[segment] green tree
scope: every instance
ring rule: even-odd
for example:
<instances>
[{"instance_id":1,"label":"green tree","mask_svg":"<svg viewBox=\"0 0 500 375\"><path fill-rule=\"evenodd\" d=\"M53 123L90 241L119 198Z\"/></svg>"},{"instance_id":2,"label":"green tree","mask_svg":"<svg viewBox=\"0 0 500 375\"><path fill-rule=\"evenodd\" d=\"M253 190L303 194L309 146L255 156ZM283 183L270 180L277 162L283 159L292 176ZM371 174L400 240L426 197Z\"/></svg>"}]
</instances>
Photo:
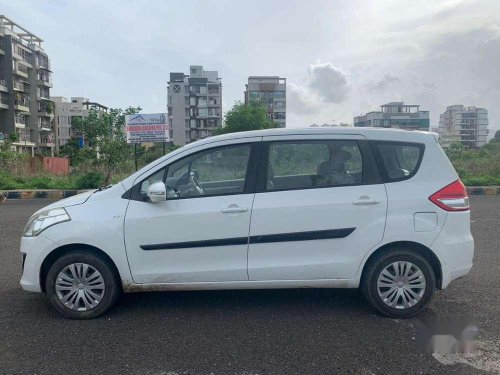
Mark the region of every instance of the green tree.
<instances>
[{"instance_id":1,"label":"green tree","mask_svg":"<svg viewBox=\"0 0 500 375\"><path fill-rule=\"evenodd\" d=\"M254 103L246 104L239 102L237 102L230 111L226 113L224 124L222 128L217 129L216 134L222 134L245 131L275 128L279 126L269 118L266 108L259 103Z\"/></svg>"},{"instance_id":2,"label":"green tree","mask_svg":"<svg viewBox=\"0 0 500 375\"><path fill-rule=\"evenodd\" d=\"M494 137L492 138L490 142L500 142L500 130L497 130L495 133Z\"/></svg>"},{"instance_id":3,"label":"green tree","mask_svg":"<svg viewBox=\"0 0 500 375\"><path fill-rule=\"evenodd\" d=\"M111 181L113 174L118 167L126 162L130 155L130 151L126 142L125 125L125 115L138 113L141 109L140 107L130 107L124 110L120 109L112 109L108 112L104 113L100 112L97 108L91 108L88 117L82 118L77 117L73 119L72 126L76 132L82 134L88 146L84 147L85 156L91 159L91 162L103 170L105 177L104 184L108 185Z\"/></svg>"}]
</instances>

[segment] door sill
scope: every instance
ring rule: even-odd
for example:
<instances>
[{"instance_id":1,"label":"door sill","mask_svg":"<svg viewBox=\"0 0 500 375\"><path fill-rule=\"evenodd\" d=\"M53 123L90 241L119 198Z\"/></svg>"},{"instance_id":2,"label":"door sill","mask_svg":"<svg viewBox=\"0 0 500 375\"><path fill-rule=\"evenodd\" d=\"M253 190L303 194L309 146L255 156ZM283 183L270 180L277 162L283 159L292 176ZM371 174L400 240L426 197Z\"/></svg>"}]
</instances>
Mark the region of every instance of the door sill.
<instances>
[{"instance_id":1,"label":"door sill","mask_svg":"<svg viewBox=\"0 0 500 375\"><path fill-rule=\"evenodd\" d=\"M359 288L359 278L353 278L351 279L331 279L309 280L282 280L260 281L244 281L204 282L182 283L161 283L139 284L124 284L123 288L125 292L166 291L189 290L220 290L243 289L275 289L298 288Z\"/></svg>"}]
</instances>

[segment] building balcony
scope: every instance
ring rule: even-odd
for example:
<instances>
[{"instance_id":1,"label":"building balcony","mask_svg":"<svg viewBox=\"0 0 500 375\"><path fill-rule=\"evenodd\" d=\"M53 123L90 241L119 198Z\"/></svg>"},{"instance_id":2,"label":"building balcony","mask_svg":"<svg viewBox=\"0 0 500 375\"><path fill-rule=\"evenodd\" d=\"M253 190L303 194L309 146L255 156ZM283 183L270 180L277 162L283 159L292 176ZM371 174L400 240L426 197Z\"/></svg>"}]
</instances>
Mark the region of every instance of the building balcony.
<instances>
[{"instance_id":1,"label":"building balcony","mask_svg":"<svg viewBox=\"0 0 500 375\"><path fill-rule=\"evenodd\" d=\"M19 129L25 129L27 125L27 119L16 116L15 119L15 127Z\"/></svg>"},{"instance_id":2,"label":"building balcony","mask_svg":"<svg viewBox=\"0 0 500 375\"><path fill-rule=\"evenodd\" d=\"M17 65L15 69L13 71L14 74L24 78L28 79L29 75L27 70L19 69L19 66L16 64Z\"/></svg>"},{"instance_id":3,"label":"building balcony","mask_svg":"<svg viewBox=\"0 0 500 375\"><path fill-rule=\"evenodd\" d=\"M18 64L20 64L28 68L33 68L33 65L28 61L23 59L19 59L21 60L18 60Z\"/></svg>"},{"instance_id":4,"label":"building balcony","mask_svg":"<svg viewBox=\"0 0 500 375\"><path fill-rule=\"evenodd\" d=\"M37 81L37 85L40 86L42 86L52 88L53 86L51 79L46 80L44 79L38 79Z\"/></svg>"},{"instance_id":5,"label":"building balcony","mask_svg":"<svg viewBox=\"0 0 500 375\"><path fill-rule=\"evenodd\" d=\"M29 113L29 102L23 101L15 100L14 109L18 111Z\"/></svg>"},{"instance_id":6,"label":"building balcony","mask_svg":"<svg viewBox=\"0 0 500 375\"><path fill-rule=\"evenodd\" d=\"M38 111L38 115L42 117L54 118L54 116L51 112L47 112L47 110L43 110L39 109Z\"/></svg>"},{"instance_id":7,"label":"building balcony","mask_svg":"<svg viewBox=\"0 0 500 375\"><path fill-rule=\"evenodd\" d=\"M22 81L14 81L13 86L14 91L23 92L28 92L29 90L29 84L26 83Z\"/></svg>"}]
</instances>

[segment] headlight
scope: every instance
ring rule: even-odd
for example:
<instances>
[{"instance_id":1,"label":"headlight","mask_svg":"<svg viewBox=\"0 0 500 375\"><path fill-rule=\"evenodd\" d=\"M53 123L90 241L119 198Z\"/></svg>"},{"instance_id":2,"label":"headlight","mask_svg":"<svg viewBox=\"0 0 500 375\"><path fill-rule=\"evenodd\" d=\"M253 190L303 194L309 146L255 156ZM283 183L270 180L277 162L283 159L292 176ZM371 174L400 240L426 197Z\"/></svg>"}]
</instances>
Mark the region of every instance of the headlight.
<instances>
[{"instance_id":1,"label":"headlight","mask_svg":"<svg viewBox=\"0 0 500 375\"><path fill-rule=\"evenodd\" d=\"M55 208L53 209L45 210L31 217L26 226L24 232L24 236L31 237L36 236L44 230L51 226L64 222L72 220L64 208Z\"/></svg>"}]
</instances>

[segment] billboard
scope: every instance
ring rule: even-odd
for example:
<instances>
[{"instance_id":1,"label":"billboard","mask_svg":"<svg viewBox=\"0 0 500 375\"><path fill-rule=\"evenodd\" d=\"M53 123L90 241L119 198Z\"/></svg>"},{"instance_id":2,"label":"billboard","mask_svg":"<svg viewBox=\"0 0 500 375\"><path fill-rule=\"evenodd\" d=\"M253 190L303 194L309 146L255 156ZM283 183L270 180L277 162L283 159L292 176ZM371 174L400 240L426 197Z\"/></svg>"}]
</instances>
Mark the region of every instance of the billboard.
<instances>
[{"instance_id":1,"label":"billboard","mask_svg":"<svg viewBox=\"0 0 500 375\"><path fill-rule=\"evenodd\" d=\"M126 134L127 144L136 143L161 142L166 142L170 141L169 133L169 129L167 121L167 115L163 113L159 113L155 114L143 114L125 115Z\"/></svg>"}]
</instances>

